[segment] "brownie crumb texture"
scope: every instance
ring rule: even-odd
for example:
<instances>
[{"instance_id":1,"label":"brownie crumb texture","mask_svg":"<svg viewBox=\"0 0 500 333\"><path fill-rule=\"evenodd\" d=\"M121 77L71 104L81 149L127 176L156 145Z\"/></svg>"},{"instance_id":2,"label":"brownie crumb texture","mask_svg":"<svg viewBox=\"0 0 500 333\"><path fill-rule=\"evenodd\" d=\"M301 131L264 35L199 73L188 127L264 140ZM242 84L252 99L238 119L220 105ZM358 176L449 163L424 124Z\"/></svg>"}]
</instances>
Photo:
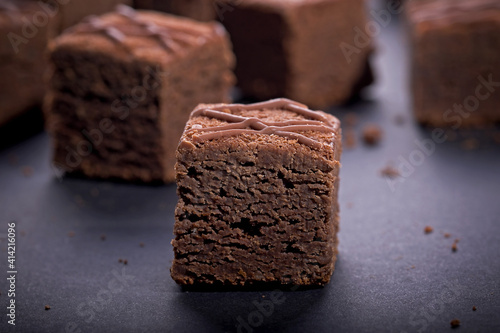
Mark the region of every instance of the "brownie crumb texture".
<instances>
[{"instance_id":1,"label":"brownie crumb texture","mask_svg":"<svg viewBox=\"0 0 500 333\"><path fill-rule=\"evenodd\" d=\"M458 249L457 242L454 242L451 247L452 251L453 252L457 252Z\"/></svg>"},{"instance_id":2,"label":"brownie crumb texture","mask_svg":"<svg viewBox=\"0 0 500 333\"><path fill-rule=\"evenodd\" d=\"M338 211L338 193L341 144L340 122L334 117L323 112L310 110L303 105L284 98L250 105L232 104L200 105L191 115L178 149L176 170L179 201L177 205L173 244L175 256L171 271L172 278L181 285L222 285L239 286L266 283L276 283L290 285L324 285L329 282L334 269L337 251Z\"/></svg>"},{"instance_id":3,"label":"brownie crumb texture","mask_svg":"<svg viewBox=\"0 0 500 333\"><path fill-rule=\"evenodd\" d=\"M474 311L478 310L477 309L476 306L473 306L472 309Z\"/></svg>"},{"instance_id":4,"label":"brownie crumb texture","mask_svg":"<svg viewBox=\"0 0 500 333\"><path fill-rule=\"evenodd\" d=\"M400 176L400 172L395 168L391 166L387 166L380 171L380 172L383 177L386 177L392 179L396 178Z\"/></svg>"},{"instance_id":5,"label":"brownie crumb texture","mask_svg":"<svg viewBox=\"0 0 500 333\"><path fill-rule=\"evenodd\" d=\"M51 306L49 305L45 305L44 309L45 307L45 310L50 310L51 308Z\"/></svg>"},{"instance_id":6,"label":"brownie crumb texture","mask_svg":"<svg viewBox=\"0 0 500 333\"><path fill-rule=\"evenodd\" d=\"M363 141L368 145L373 146L379 144L381 140L383 135L383 131L382 130L378 125L374 124L368 124L370 125L366 125L363 129Z\"/></svg>"},{"instance_id":7,"label":"brownie crumb texture","mask_svg":"<svg viewBox=\"0 0 500 333\"><path fill-rule=\"evenodd\" d=\"M425 234L429 234L433 232L434 231L433 227L429 226L426 226L424 229Z\"/></svg>"},{"instance_id":8,"label":"brownie crumb texture","mask_svg":"<svg viewBox=\"0 0 500 333\"><path fill-rule=\"evenodd\" d=\"M460 326L461 322L460 324L460 320L456 319L452 319L454 320L451 320L450 324L452 328L456 328Z\"/></svg>"}]
</instances>

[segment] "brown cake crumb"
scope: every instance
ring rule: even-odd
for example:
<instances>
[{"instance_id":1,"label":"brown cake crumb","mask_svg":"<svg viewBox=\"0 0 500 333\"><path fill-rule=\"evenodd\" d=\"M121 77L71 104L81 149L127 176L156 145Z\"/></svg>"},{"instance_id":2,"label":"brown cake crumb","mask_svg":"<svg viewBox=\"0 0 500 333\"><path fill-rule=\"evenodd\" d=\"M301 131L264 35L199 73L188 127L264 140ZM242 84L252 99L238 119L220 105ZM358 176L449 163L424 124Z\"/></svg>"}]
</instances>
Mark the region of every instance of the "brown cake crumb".
<instances>
[{"instance_id":1,"label":"brown cake crumb","mask_svg":"<svg viewBox=\"0 0 500 333\"><path fill-rule=\"evenodd\" d=\"M90 192L91 196L96 197L98 197L100 193L99 189L97 188L92 188Z\"/></svg>"},{"instance_id":2,"label":"brown cake crumb","mask_svg":"<svg viewBox=\"0 0 500 333\"><path fill-rule=\"evenodd\" d=\"M479 142L477 139L473 138L467 138L469 139L465 139L461 144L461 147L465 150L475 150L479 148Z\"/></svg>"},{"instance_id":3,"label":"brown cake crumb","mask_svg":"<svg viewBox=\"0 0 500 333\"><path fill-rule=\"evenodd\" d=\"M452 247L451 247L453 252L456 252L458 249L457 244L455 241L452 245Z\"/></svg>"},{"instance_id":4,"label":"brown cake crumb","mask_svg":"<svg viewBox=\"0 0 500 333\"><path fill-rule=\"evenodd\" d=\"M385 166L387 167L383 168L380 172L383 177L392 178L390 179L396 178L400 176L400 172L395 168L391 166Z\"/></svg>"},{"instance_id":5,"label":"brown cake crumb","mask_svg":"<svg viewBox=\"0 0 500 333\"><path fill-rule=\"evenodd\" d=\"M51 306L49 305L45 305L45 310L50 310L51 308Z\"/></svg>"},{"instance_id":6,"label":"brown cake crumb","mask_svg":"<svg viewBox=\"0 0 500 333\"><path fill-rule=\"evenodd\" d=\"M404 124L406 121L406 119L404 115L402 114L397 114L394 118L394 120L395 124L400 126Z\"/></svg>"},{"instance_id":7,"label":"brown cake crumb","mask_svg":"<svg viewBox=\"0 0 500 333\"><path fill-rule=\"evenodd\" d=\"M356 147L357 145L356 135L355 131L351 128L347 128L345 131L345 141L344 145L346 149L352 149Z\"/></svg>"},{"instance_id":8,"label":"brown cake crumb","mask_svg":"<svg viewBox=\"0 0 500 333\"><path fill-rule=\"evenodd\" d=\"M346 126L353 127L357 125L358 121L358 117L355 113L351 112L350 112L346 114L343 120L343 122Z\"/></svg>"},{"instance_id":9,"label":"brown cake crumb","mask_svg":"<svg viewBox=\"0 0 500 333\"><path fill-rule=\"evenodd\" d=\"M363 139L366 144L371 146L376 145L381 141L383 133L381 128L378 125L374 124L369 124L364 127L363 132Z\"/></svg>"},{"instance_id":10,"label":"brown cake crumb","mask_svg":"<svg viewBox=\"0 0 500 333\"><path fill-rule=\"evenodd\" d=\"M123 259L120 258L118 261L119 263L123 263Z\"/></svg>"},{"instance_id":11,"label":"brown cake crumb","mask_svg":"<svg viewBox=\"0 0 500 333\"><path fill-rule=\"evenodd\" d=\"M100 237L101 240L104 241L106 240L106 235L104 234L103 233Z\"/></svg>"},{"instance_id":12,"label":"brown cake crumb","mask_svg":"<svg viewBox=\"0 0 500 333\"><path fill-rule=\"evenodd\" d=\"M446 238L450 238L451 236L451 234L449 233L444 233L444 237Z\"/></svg>"},{"instance_id":13,"label":"brown cake crumb","mask_svg":"<svg viewBox=\"0 0 500 333\"><path fill-rule=\"evenodd\" d=\"M26 166L22 168L22 172L25 177L30 177L32 176L34 171L32 167L28 166Z\"/></svg>"},{"instance_id":14,"label":"brown cake crumb","mask_svg":"<svg viewBox=\"0 0 500 333\"><path fill-rule=\"evenodd\" d=\"M494 133L493 136L493 140L498 144L500 144L500 133Z\"/></svg>"},{"instance_id":15,"label":"brown cake crumb","mask_svg":"<svg viewBox=\"0 0 500 333\"><path fill-rule=\"evenodd\" d=\"M128 260L124 259L126 260L123 260L123 264L126 265L128 264Z\"/></svg>"},{"instance_id":16,"label":"brown cake crumb","mask_svg":"<svg viewBox=\"0 0 500 333\"><path fill-rule=\"evenodd\" d=\"M73 237L75 236L75 232L74 231L70 231L69 233L68 231L68 237L72 238Z\"/></svg>"},{"instance_id":17,"label":"brown cake crumb","mask_svg":"<svg viewBox=\"0 0 500 333\"><path fill-rule=\"evenodd\" d=\"M476 306L473 306L472 309L474 311L478 310L477 309Z\"/></svg>"},{"instance_id":18,"label":"brown cake crumb","mask_svg":"<svg viewBox=\"0 0 500 333\"><path fill-rule=\"evenodd\" d=\"M456 328L460 326L460 320L456 319L452 319L454 320L451 320L450 324L452 328Z\"/></svg>"},{"instance_id":19,"label":"brown cake crumb","mask_svg":"<svg viewBox=\"0 0 500 333\"><path fill-rule=\"evenodd\" d=\"M8 163L12 166L17 166L19 161L18 156L14 154L10 154L8 157Z\"/></svg>"},{"instance_id":20,"label":"brown cake crumb","mask_svg":"<svg viewBox=\"0 0 500 333\"><path fill-rule=\"evenodd\" d=\"M452 142L456 141L458 136L457 135L456 131L450 129L446 131L446 139L448 142Z\"/></svg>"},{"instance_id":21,"label":"brown cake crumb","mask_svg":"<svg viewBox=\"0 0 500 333\"><path fill-rule=\"evenodd\" d=\"M426 226L424 229L425 234L429 234L433 232L434 231L433 227L429 226Z\"/></svg>"}]
</instances>

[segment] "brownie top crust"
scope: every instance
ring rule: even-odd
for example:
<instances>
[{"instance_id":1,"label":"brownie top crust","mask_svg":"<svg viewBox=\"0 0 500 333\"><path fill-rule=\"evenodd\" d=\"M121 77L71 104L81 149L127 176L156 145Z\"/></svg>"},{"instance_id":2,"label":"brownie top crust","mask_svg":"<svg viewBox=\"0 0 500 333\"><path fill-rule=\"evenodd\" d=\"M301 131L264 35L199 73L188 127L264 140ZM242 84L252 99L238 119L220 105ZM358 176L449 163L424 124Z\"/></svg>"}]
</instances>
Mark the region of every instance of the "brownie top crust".
<instances>
[{"instance_id":1,"label":"brownie top crust","mask_svg":"<svg viewBox=\"0 0 500 333\"><path fill-rule=\"evenodd\" d=\"M206 23L200 23L189 19L176 17L171 15L149 11L137 11L125 5L118 5L115 12L100 16L90 16L81 23L67 30L61 37L56 40L54 47L71 47L85 51L104 53L108 52L117 57L126 58L136 58L158 62L158 60L168 61L207 43L211 40L225 36L226 32L222 25L216 22Z\"/></svg>"},{"instance_id":2,"label":"brownie top crust","mask_svg":"<svg viewBox=\"0 0 500 333\"><path fill-rule=\"evenodd\" d=\"M217 104L211 105L201 104L192 112L190 120L186 126L179 148L191 149L210 141L217 141L245 137L245 140L279 144L299 144L313 150L322 151L326 149L330 151L335 149L336 137L339 133L340 122L337 118L323 112L310 110L306 106L288 99L276 99L265 102L247 105L237 104Z\"/></svg>"},{"instance_id":3,"label":"brownie top crust","mask_svg":"<svg viewBox=\"0 0 500 333\"><path fill-rule=\"evenodd\" d=\"M433 0L422 0L410 2L408 11L413 22L437 21L440 23L458 22L476 20L479 18L487 17L493 14L500 20L499 16L500 12L500 1L496 0L443 0L439 1Z\"/></svg>"}]
</instances>

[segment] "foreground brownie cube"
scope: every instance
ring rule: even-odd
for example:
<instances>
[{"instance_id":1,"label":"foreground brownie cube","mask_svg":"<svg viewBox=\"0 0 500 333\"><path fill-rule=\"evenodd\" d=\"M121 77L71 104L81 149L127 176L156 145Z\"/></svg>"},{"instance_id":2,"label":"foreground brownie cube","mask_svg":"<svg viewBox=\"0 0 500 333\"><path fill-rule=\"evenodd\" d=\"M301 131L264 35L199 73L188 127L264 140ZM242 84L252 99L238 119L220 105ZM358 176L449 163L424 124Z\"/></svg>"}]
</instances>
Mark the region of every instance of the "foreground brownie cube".
<instances>
[{"instance_id":1,"label":"foreground brownie cube","mask_svg":"<svg viewBox=\"0 0 500 333\"><path fill-rule=\"evenodd\" d=\"M341 152L341 136L339 122L336 118L323 112L310 110L303 105L284 98L252 105L202 104L194 110L187 124L178 149L176 169L179 201L176 208L175 237L172 243L176 254L170 273L176 282L182 285L249 285L263 282L302 285L323 285L328 283L333 272L337 254L339 163Z\"/></svg>"},{"instance_id":2,"label":"foreground brownie cube","mask_svg":"<svg viewBox=\"0 0 500 333\"><path fill-rule=\"evenodd\" d=\"M236 74L239 86L245 95L262 100L279 97L287 97L316 108L323 109L331 105L344 103L373 80L368 60L372 50L371 37L365 30L367 20L364 0L306 0L290 1L268 0L247 0L243 1L225 0L229 7L220 9L220 19L230 34L237 59Z\"/></svg>"},{"instance_id":3,"label":"foreground brownie cube","mask_svg":"<svg viewBox=\"0 0 500 333\"><path fill-rule=\"evenodd\" d=\"M500 121L500 2L496 0L472 0L468 1L446 0L422 0L418 1L408 1L406 9L413 48L412 57L412 81L413 103L415 115L419 122L436 127L450 127L455 128L476 126L480 127Z\"/></svg>"},{"instance_id":4,"label":"foreground brownie cube","mask_svg":"<svg viewBox=\"0 0 500 333\"><path fill-rule=\"evenodd\" d=\"M51 47L50 59L53 67L50 89L46 102L47 126L54 140L54 164L63 171L98 178L116 178L130 181L153 182L170 182L174 180L175 151L186 122L192 109L201 102L220 102L229 100L229 93L234 81L232 70L234 59L226 32L218 23L202 23L158 13L134 11L130 7L122 6L117 11L100 17L93 17L69 30L54 41Z\"/></svg>"},{"instance_id":5,"label":"foreground brownie cube","mask_svg":"<svg viewBox=\"0 0 500 333\"><path fill-rule=\"evenodd\" d=\"M47 65L45 57L46 48L49 41L57 33L58 15L50 16L45 12L45 5L30 1L12 0L10 1L0 1L0 60L0 106L0 126L27 111L41 106L46 89L43 78Z\"/></svg>"}]
</instances>

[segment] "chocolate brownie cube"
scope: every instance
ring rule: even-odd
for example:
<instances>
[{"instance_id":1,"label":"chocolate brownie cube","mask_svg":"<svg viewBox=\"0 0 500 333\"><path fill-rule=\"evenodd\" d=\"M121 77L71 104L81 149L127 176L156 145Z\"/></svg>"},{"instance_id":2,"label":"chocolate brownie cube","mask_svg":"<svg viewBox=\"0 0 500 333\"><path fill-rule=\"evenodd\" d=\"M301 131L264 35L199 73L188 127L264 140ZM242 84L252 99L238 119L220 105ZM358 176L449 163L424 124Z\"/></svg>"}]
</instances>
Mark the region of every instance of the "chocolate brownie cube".
<instances>
[{"instance_id":1,"label":"chocolate brownie cube","mask_svg":"<svg viewBox=\"0 0 500 333\"><path fill-rule=\"evenodd\" d=\"M0 125L29 110L40 106L46 89L42 78L47 65L44 55L49 40L56 34L58 15L50 16L39 3L28 1L13 0L11 1L0 1L0 60L0 107Z\"/></svg>"},{"instance_id":2,"label":"chocolate brownie cube","mask_svg":"<svg viewBox=\"0 0 500 333\"><path fill-rule=\"evenodd\" d=\"M268 0L249 0L241 1L225 0L232 8L221 13L221 20L231 36L237 60L236 73L239 86L244 94L262 100L278 97L288 97L314 107L322 109L332 105L346 102L362 88L372 82L372 78L368 60L372 50L371 38L365 32L367 20L364 0L306 0L290 1ZM359 34L363 36L363 44L356 43Z\"/></svg>"},{"instance_id":3,"label":"chocolate brownie cube","mask_svg":"<svg viewBox=\"0 0 500 333\"><path fill-rule=\"evenodd\" d=\"M412 70L412 89L414 113L419 122L438 127L452 127L456 129L461 127L482 126L500 121L500 2L496 0L472 0L468 1L458 0L421 0L407 2L406 9L413 51L411 56Z\"/></svg>"},{"instance_id":4,"label":"chocolate brownie cube","mask_svg":"<svg viewBox=\"0 0 500 333\"><path fill-rule=\"evenodd\" d=\"M219 0L134 0L134 6L139 9L144 9L160 11L190 18L201 21L208 21L215 20L218 6L217 1Z\"/></svg>"},{"instance_id":5,"label":"chocolate brownie cube","mask_svg":"<svg viewBox=\"0 0 500 333\"><path fill-rule=\"evenodd\" d=\"M52 65L50 91L46 100L47 127L54 140L54 164L63 171L99 178L117 178L130 181L153 182L161 181L170 182L174 180L175 153L179 139L191 111L198 103L227 101L234 81L232 70L234 59L228 37L223 27L217 23L203 23L159 13L137 11L122 5L117 11L100 17L92 17L72 28L53 42L50 48L50 58Z\"/></svg>"},{"instance_id":6,"label":"chocolate brownie cube","mask_svg":"<svg viewBox=\"0 0 500 333\"><path fill-rule=\"evenodd\" d=\"M328 283L333 272L337 254L339 163L341 152L341 133L338 119L321 111L311 111L306 106L287 99L278 99L252 105L202 104L194 110L187 124L178 149L176 169L179 201L176 208L173 246L175 254L171 275L176 282L182 285L248 285L260 283L273 283L303 285L323 285Z\"/></svg>"}]
</instances>

